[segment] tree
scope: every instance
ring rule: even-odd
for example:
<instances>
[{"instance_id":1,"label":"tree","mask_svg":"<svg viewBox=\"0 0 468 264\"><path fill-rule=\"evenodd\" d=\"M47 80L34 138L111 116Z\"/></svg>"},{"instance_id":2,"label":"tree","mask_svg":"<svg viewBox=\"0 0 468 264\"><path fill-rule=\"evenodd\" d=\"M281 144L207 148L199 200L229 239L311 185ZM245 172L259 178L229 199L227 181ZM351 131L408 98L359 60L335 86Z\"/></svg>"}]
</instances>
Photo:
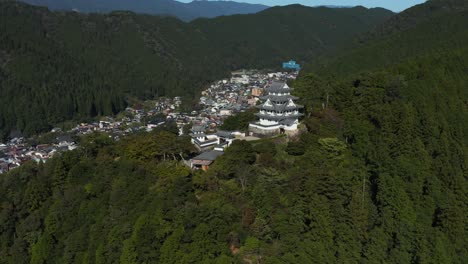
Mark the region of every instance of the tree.
<instances>
[{"instance_id":1,"label":"tree","mask_svg":"<svg viewBox=\"0 0 468 264\"><path fill-rule=\"evenodd\" d=\"M286 152L290 155L296 156L300 156L304 154L305 152L305 147L303 143L301 142L295 142L291 141L290 143L289 141L286 150Z\"/></svg>"},{"instance_id":2,"label":"tree","mask_svg":"<svg viewBox=\"0 0 468 264\"><path fill-rule=\"evenodd\" d=\"M256 160L256 155L250 142L242 140L237 140L232 143L232 145L226 150L225 154L218 158L211 173L218 174L230 178L235 175L239 168L249 165L253 164Z\"/></svg>"}]
</instances>

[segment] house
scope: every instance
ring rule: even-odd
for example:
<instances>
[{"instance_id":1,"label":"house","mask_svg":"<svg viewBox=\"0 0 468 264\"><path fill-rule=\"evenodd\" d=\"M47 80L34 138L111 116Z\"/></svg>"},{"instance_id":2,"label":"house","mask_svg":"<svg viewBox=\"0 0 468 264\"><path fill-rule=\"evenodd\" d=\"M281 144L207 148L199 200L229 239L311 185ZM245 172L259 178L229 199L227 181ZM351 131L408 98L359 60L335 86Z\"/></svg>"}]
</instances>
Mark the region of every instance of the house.
<instances>
[{"instance_id":1,"label":"house","mask_svg":"<svg viewBox=\"0 0 468 264\"><path fill-rule=\"evenodd\" d=\"M258 87L254 87L253 89L252 87L251 94L253 96L254 96L258 97L262 95L263 93L263 89Z\"/></svg>"},{"instance_id":2,"label":"house","mask_svg":"<svg viewBox=\"0 0 468 264\"><path fill-rule=\"evenodd\" d=\"M219 156L223 155L225 153L222 151L213 150L211 151L202 153L192 159L191 160L191 168L194 169L201 169L206 172L209 168Z\"/></svg>"},{"instance_id":3,"label":"house","mask_svg":"<svg viewBox=\"0 0 468 264\"><path fill-rule=\"evenodd\" d=\"M226 109L220 109L219 114L222 116L231 116L232 114L232 110L230 109L224 108Z\"/></svg>"},{"instance_id":4,"label":"house","mask_svg":"<svg viewBox=\"0 0 468 264\"><path fill-rule=\"evenodd\" d=\"M192 138L191 142L200 150L205 150L213 147L218 144L218 137L215 135L209 135L205 134L205 127L203 126L193 126L191 130L192 132L191 134Z\"/></svg>"},{"instance_id":5,"label":"house","mask_svg":"<svg viewBox=\"0 0 468 264\"><path fill-rule=\"evenodd\" d=\"M157 120L153 121L148 122L148 123L146 127L146 131L148 131L148 132L153 130L153 129L163 125L166 123L165 121Z\"/></svg>"},{"instance_id":6,"label":"house","mask_svg":"<svg viewBox=\"0 0 468 264\"><path fill-rule=\"evenodd\" d=\"M257 102L258 99L256 98L251 98L247 99L247 104L250 106L255 106Z\"/></svg>"},{"instance_id":7,"label":"house","mask_svg":"<svg viewBox=\"0 0 468 264\"><path fill-rule=\"evenodd\" d=\"M233 132L219 130L216 134L216 135L218 139L218 143L214 148L214 150L220 151L224 151L226 148L230 146L235 138Z\"/></svg>"},{"instance_id":8,"label":"house","mask_svg":"<svg viewBox=\"0 0 468 264\"><path fill-rule=\"evenodd\" d=\"M3 173L5 173L9 171L9 167L8 163L4 162L5 161L0 161L0 174Z\"/></svg>"},{"instance_id":9,"label":"house","mask_svg":"<svg viewBox=\"0 0 468 264\"><path fill-rule=\"evenodd\" d=\"M106 121L100 121L99 124L99 128L104 129L110 127L111 123Z\"/></svg>"},{"instance_id":10,"label":"house","mask_svg":"<svg viewBox=\"0 0 468 264\"><path fill-rule=\"evenodd\" d=\"M244 74L240 75L241 74L236 74L234 75L233 75L231 79L231 83L237 83L244 84L248 84L250 80L250 78L249 76Z\"/></svg>"},{"instance_id":11,"label":"house","mask_svg":"<svg viewBox=\"0 0 468 264\"><path fill-rule=\"evenodd\" d=\"M67 134L63 135L62 135L56 138L54 142L59 146L67 146L74 145L74 141L70 135L65 135Z\"/></svg>"}]
</instances>

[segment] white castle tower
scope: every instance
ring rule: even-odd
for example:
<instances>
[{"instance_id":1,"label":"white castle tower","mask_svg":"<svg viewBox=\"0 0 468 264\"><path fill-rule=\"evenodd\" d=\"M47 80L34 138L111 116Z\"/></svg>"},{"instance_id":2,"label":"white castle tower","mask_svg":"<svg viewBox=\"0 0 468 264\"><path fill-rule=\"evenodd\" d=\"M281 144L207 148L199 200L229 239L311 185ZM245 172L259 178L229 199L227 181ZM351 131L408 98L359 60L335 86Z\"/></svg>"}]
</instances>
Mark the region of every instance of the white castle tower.
<instances>
[{"instance_id":1,"label":"white castle tower","mask_svg":"<svg viewBox=\"0 0 468 264\"><path fill-rule=\"evenodd\" d=\"M256 114L259 119L258 121L249 125L249 130L255 134L260 135L272 135L288 131L294 131L298 129L299 119L302 115L299 111L303 106L295 104L294 100L299 98L290 94L292 89L285 83L279 82L274 82L266 89L267 95L260 98L264 103L256 107L261 110Z\"/></svg>"}]
</instances>

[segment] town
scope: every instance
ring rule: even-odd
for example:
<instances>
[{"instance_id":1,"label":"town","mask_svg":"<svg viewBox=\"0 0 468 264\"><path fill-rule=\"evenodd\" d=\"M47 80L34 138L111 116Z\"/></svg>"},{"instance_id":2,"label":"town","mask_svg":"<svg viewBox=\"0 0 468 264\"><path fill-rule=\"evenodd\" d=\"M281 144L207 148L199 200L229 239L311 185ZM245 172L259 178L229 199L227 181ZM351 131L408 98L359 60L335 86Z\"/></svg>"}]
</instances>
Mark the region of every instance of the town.
<instances>
[{"instance_id":1,"label":"town","mask_svg":"<svg viewBox=\"0 0 468 264\"><path fill-rule=\"evenodd\" d=\"M115 140L140 131L149 131L173 121L179 130L179 134L191 135L193 143L202 154L192 159L190 166L194 169L200 168L206 170L209 166L235 138L254 139L247 133L239 131L223 131L218 129L223 123L226 118L248 110L254 108L262 98L266 89L274 83L284 83L297 77L300 67L294 60L283 64L283 68L289 71L273 72L254 70L243 70L231 72L231 79L225 79L214 82L201 92L197 109L190 112L181 112L182 97L166 98L164 97L154 101L148 101L130 106L116 116L109 116L101 117L94 122L78 124L71 129L64 131L60 128L51 129L50 134L56 136L44 142L25 138L19 133L12 133L8 142L0 144L0 174L16 168L29 161L44 162L58 154L75 149L79 147L74 138L98 132L106 133ZM260 118L261 123L253 126L264 125L266 119ZM267 99L266 103L270 104L272 100ZM209 130L212 134L205 134ZM262 113L266 110L261 108Z\"/></svg>"}]
</instances>

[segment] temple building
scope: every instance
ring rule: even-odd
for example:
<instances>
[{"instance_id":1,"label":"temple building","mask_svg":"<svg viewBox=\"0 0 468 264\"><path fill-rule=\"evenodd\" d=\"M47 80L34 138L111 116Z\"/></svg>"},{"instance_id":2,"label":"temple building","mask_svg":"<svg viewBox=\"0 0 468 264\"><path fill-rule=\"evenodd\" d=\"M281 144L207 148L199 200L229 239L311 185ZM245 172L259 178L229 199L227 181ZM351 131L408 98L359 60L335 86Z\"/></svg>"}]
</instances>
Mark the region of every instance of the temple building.
<instances>
[{"instance_id":1,"label":"temple building","mask_svg":"<svg viewBox=\"0 0 468 264\"><path fill-rule=\"evenodd\" d=\"M293 102L299 98L290 94L292 90L286 83L280 82L274 82L265 90L267 95L259 98L264 102L256 107L260 110L256 115L259 120L249 125L250 132L257 136L271 136L285 132L288 133L297 131L300 117L304 115L299 112L299 110L304 107Z\"/></svg>"}]
</instances>

